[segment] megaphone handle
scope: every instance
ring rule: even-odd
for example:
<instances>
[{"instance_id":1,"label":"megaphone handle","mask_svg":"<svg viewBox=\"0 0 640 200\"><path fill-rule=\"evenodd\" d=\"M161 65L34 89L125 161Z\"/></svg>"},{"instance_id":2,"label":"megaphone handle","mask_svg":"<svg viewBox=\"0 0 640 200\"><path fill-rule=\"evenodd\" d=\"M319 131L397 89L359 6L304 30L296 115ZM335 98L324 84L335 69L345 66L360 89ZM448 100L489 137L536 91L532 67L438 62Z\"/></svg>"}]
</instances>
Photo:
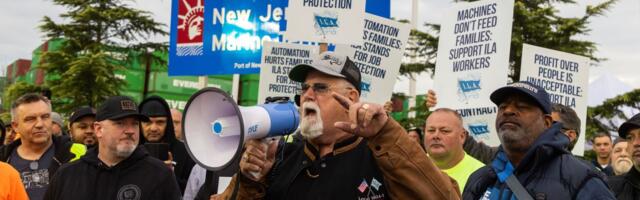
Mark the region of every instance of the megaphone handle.
<instances>
[{"instance_id":1,"label":"megaphone handle","mask_svg":"<svg viewBox=\"0 0 640 200\"><path fill-rule=\"evenodd\" d=\"M278 142L280 140L281 136L276 136L274 137L268 137L261 139L261 141L262 143L267 145L268 146L274 142ZM256 179L260 179L261 177L261 172L259 171L251 171L250 174L251 175Z\"/></svg>"}]
</instances>

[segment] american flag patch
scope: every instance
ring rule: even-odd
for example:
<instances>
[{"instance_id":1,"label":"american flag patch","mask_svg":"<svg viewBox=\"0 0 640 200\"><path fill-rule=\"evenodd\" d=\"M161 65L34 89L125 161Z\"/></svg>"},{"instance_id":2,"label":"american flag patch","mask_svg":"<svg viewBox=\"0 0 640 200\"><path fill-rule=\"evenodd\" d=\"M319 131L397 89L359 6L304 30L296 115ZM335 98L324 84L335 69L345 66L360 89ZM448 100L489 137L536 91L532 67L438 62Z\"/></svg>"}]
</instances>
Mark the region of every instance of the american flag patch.
<instances>
[{"instance_id":1,"label":"american flag patch","mask_svg":"<svg viewBox=\"0 0 640 200\"><path fill-rule=\"evenodd\" d=\"M358 189L362 194L368 187L368 185L365 179L363 179L363 182L359 185Z\"/></svg>"}]
</instances>

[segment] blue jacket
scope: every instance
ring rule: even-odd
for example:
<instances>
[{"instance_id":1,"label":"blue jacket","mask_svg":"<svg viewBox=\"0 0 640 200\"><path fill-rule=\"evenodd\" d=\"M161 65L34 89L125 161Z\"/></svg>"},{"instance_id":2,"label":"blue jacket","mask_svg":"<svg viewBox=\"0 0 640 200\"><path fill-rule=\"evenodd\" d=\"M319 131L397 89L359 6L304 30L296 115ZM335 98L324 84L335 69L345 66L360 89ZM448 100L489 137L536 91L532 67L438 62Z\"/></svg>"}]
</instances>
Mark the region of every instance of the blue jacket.
<instances>
[{"instance_id":1,"label":"blue jacket","mask_svg":"<svg viewBox=\"0 0 640 200\"><path fill-rule=\"evenodd\" d=\"M470 176L463 193L463 199L468 200L486 199L497 200L508 200L517 199L511 192L505 181L510 175L514 174L530 195L535 199L615 199L607 186L602 174L570 154L565 148L569 143L569 139L560 131L562 124L554 123L552 127L539 136L527 152L518 166L514 168L501 146L492 164L479 169Z\"/></svg>"}]
</instances>

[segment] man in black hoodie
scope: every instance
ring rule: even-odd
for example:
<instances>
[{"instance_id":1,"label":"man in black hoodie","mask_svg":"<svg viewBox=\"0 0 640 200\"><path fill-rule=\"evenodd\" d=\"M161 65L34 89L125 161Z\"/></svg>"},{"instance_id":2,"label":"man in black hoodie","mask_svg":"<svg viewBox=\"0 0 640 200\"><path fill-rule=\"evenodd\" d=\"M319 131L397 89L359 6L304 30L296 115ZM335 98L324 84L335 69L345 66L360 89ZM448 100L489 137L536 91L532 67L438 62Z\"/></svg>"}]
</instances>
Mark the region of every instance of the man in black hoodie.
<instances>
[{"instance_id":1,"label":"man in black hoodie","mask_svg":"<svg viewBox=\"0 0 640 200\"><path fill-rule=\"evenodd\" d=\"M170 108L166 102L162 97L152 96L143 100L139 107L141 113L149 117L149 122L143 122L141 128L142 128L140 140L140 144L142 145L146 143L163 143L168 144L170 152L175 163L174 172L178 182L181 192L185 189L191 170L195 164L189 155L183 143L176 139Z\"/></svg>"},{"instance_id":2,"label":"man in black hoodie","mask_svg":"<svg viewBox=\"0 0 640 200\"><path fill-rule=\"evenodd\" d=\"M89 199L97 200L101 199L118 200L151 200L162 199L173 200L181 198L178 186L171 171L163 162L148 155L147 151L143 147L138 146L140 121L149 121L148 117L139 113L135 104L131 98L122 96L115 96L106 100L97 112L94 130L98 140L98 148L93 148L78 161L73 162L60 168L53 178L44 199L84 200Z\"/></svg>"}]
</instances>

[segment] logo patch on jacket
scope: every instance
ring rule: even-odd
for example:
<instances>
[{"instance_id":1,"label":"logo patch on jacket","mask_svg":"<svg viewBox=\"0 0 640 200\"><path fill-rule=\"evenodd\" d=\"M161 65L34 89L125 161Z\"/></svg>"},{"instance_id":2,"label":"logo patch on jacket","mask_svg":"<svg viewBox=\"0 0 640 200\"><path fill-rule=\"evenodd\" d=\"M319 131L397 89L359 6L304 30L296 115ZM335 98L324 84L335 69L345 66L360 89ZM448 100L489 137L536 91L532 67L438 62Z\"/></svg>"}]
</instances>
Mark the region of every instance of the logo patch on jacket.
<instances>
[{"instance_id":1,"label":"logo patch on jacket","mask_svg":"<svg viewBox=\"0 0 640 200\"><path fill-rule=\"evenodd\" d=\"M137 186L132 184L128 184L121 187L118 192L117 197L118 200L139 200L141 196L142 193L140 188Z\"/></svg>"},{"instance_id":2,"label":"logo patch on jacket","mask_svg":"<svg viewBox=\"0 0 640 200\"><path fill-rule=\"evenodd\" d=\"M377 179L373 178L372 179L368 184L365 178L357 188L360 192L358 199L359 200L381 200L385 199L385 194L383 193L379 193L379 194L376 192L381 192L382 183L377 180Z\"/></svg>"}]
</instances>

